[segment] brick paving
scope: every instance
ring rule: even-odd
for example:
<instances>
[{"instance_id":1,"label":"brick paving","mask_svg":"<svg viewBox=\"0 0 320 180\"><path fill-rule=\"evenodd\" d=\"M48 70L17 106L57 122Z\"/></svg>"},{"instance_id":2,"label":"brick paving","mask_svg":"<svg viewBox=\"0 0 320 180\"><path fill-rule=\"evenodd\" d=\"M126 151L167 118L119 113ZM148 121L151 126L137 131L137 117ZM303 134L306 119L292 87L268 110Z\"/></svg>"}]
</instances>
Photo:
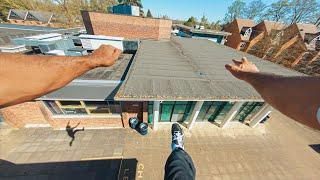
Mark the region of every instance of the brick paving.
<instances>
[{"instance_id":1,"label":"brick paving","mask_svg":"<svg viewBox=\"0 0 320 180\"><path fill-rule=\"evenodd\" d=\"M308 145L320 144L320 133L289 120L290 119L275 111L267 123L254 129L240 124L232 124L225 129L221 129L209 123L197 123L193 130L186 132L186 149L193 159L197 170L197 179L320 179L320 155ZM136 179L163 179L164 173L163 169L166 159L170 153L170 125L161 125L160 130L156 132L152 131L146 136L139 135L136 131L129 129L87 130L77 133L73 146L69 146L70 139L65 131L54 131L50 129L31 129L15 130L0 136L0 159L17 164L26 163L54 162L65 161L75 161L93 159L108 159L112 158L137 159Z\"/></svg>"}]
</instances>

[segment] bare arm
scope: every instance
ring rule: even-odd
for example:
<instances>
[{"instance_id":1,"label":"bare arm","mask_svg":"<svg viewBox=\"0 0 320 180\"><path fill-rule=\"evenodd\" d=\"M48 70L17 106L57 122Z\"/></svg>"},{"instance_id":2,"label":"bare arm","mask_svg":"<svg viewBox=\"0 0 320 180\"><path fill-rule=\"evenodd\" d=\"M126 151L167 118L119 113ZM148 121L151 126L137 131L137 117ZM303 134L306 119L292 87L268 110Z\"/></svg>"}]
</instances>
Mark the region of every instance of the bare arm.
<instances>
[{"instance_id":1,"label":"bare arm","mask_svg":"<svg viewBox=\"0 0 320 180\"><path fill-rule=\"evenodd\" d=\"M91 55L79 57L53 56L30 56L19 54L0 53L0 108L32 100L62 87L66 85L74 79L87 71L100 66L109 66L113 65L115 61L121 53L121 51L111 46L103 45Z\"/></svg>"},{"instance_id":2,"label":"bare arm","mask_svg":"<svg viewBox=\"0 0 320 180\"><path fill-rule=\"evenodd\" d=\"M289 117L301 123L313 128L320 129L320 126L316 116L318 108L320 107L320 77L286 77L277 75L262 73L258 70L256 66L250 62L244 57L241 62L233 60L235 65L226 65L226 68L236 77L247 82L253 86L262 97L265 101L278 110Z\"/></svg>"}]
</instances>

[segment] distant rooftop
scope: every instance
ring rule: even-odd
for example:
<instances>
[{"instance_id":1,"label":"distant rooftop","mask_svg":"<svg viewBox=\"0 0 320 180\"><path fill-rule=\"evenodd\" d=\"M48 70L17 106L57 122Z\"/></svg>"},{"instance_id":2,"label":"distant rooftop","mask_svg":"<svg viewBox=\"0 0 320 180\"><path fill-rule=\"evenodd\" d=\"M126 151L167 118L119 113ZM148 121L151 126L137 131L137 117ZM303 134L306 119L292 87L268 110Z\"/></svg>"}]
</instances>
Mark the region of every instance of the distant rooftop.
<instances>
[{"instance_id":1,"label":"distant rooftop","mask_svg":"<svg viewBox=\"0 0 320 180\"><path fill-rule=\"evenodd\" d=\"M77 33L85 28L73 28L69 29L57 28L46 27L40 26L31 26L23 25L9 24L1 23L0 26L0 45L9 44L11 44L11 39L35 35L51 33L58 33L62 34L69 33Z\"/></svg>"},{"instance_id":2,"label":"distant rooftop","mask_svg":"<svg viewBox=\"0 0 320 180\"><path fill-rule=\"evenodd\" d=\"M17 20L22 20L39 21L45 23L50 23L51 20L53 16L53 13L49 12L35 11L29 10L11 9L9 11L8 20L14 19Z\"/></svg>"},{"instance_id":3,"label":"distant rooftop","mask_svg":"<svg viewBox=\"0 0 320 180\"><path fill-rule=\"evenodd\" d=\"M256 65L262 72L275 73L287 76L303 75L302 74L256 57L210 41L197 39L173 37L170 41L142 41L126 78L115 97L116 100L182 100L242 100L263 101L259 94L248 84L233 77L225 68L225 64L230 63L232 59L240 59L245 56Z\"/></svg>"},{"instance_id":4,"label":"distant rooftop","mask_svg":"<svg viewBox=\"0 0 320 180\"><path fill-rule=\"evenodd\" d=\"M220 31L208 29L197 29L187 26L186 26L182 24L176 24L173 26L187 30L193 33L199 33L203 34L216 35L228 36L232 34L231 33L223 31Z\"/></svg>"}]
</instances>

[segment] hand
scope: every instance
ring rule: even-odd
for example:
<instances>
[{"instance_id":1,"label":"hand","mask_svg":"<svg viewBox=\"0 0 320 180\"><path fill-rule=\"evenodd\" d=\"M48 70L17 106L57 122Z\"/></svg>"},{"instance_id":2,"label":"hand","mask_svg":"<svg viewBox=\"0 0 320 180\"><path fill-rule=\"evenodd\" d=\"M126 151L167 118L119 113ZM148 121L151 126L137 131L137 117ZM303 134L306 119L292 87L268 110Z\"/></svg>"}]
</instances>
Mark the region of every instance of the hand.
<instances>
[{"instance_id":1,"label":"hand","mask_svg":"<svg viewBox=\"0 0 320 180\"><path fill-rule=\"evenodd\" d=\"M107 67L113 65L118 58L121 53L121 50L109 45L102 45L90 55L88 57L90 62L92 62L93 66L96 67L105 66Z\"/></svg>"},{"instance_id":2,"label":"hand","mask_svg":"<svg viewBox=\"0 0 320 180\"><path fill-rule=\"evenodd\" d=\"M234 65L228 64L224 65L226 66L224 67L232 73L232 75L241 80L246 80L246 76L247 74L258 73L259 71L259 70L254 64L249 61L248 61L246 57L243 57L241 61L238 61L233 59Z\"/></svg>"}]
</instances>

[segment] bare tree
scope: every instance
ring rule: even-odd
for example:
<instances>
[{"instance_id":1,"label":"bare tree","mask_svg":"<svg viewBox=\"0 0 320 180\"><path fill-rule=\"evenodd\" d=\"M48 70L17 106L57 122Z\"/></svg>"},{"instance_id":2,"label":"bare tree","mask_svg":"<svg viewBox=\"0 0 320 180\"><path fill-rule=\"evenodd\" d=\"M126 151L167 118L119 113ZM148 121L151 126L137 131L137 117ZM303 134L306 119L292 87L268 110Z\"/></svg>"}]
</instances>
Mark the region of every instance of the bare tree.
<instances>
[{"instance_id":1,"label":"bare tree","mask_svg":"<svg viewBox=\"0 0 320 180\"><path fill-rule=\"evenodd\" d=\"M271 4L272 5L268 8L266 13L265 16L267 19L275 21L281 21L285 20L288 14L290 9L289 6L289 1L287 0L280 0L276 2Z\"/></svg>"},{"instance_id":2,"label":"bare tree","mask_svg":"<svg viewBox=\"0 0 320 180\"><path fill-rule=\"evenodd\" d=\"M315 0L292 0L289 5L290 5L290 13L288 17L288 21L290 24L297 23L301 22L312 23L316 22L317 18L317 14L319 14L320 10L320 6L318 2Z\"/></svg>"},{"instance_id":3,"label":"bare tree","mask_svg":"<svg viewBox=\"0 0 320 180\"><path fill-rule=\"evenodd\" d=\"M264 17L263 16L267 7L268 6L261 1L263 0L256 0L252 1L248 4L247 5L245 9L244 16L245 18L250 19L257 21L261 21Z\"/></svg>"},{"instance_id":4,"label":"bare tree","mask_svg":"<svg viewBox=\"0 0 320 180\"><path fill-rule=\"evenodd\" d=\"M244 12L246 4L243 0L235 0L228 8L228 10L226 14L225 13L225 17L224 19L225 23L228 23L232 21L237 18L243 18L244 16Z\"/></svg>"}]
</instances>

